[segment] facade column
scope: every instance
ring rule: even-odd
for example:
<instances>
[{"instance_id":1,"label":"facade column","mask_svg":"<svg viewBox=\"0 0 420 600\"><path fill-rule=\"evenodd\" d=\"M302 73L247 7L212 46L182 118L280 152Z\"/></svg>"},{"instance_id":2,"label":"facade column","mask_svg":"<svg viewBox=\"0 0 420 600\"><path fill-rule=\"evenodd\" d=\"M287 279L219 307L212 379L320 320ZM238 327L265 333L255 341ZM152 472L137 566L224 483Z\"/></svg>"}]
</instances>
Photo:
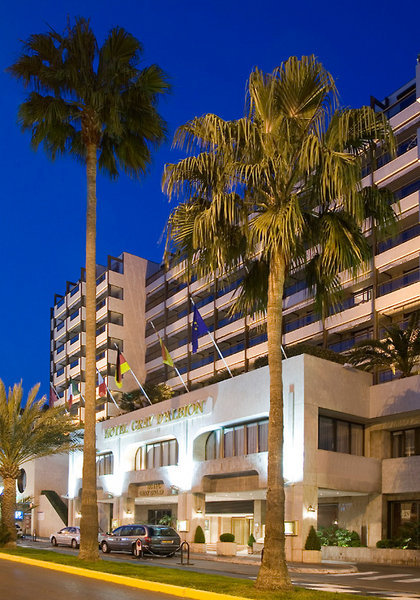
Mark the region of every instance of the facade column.
<instances>
[{"instance_id":1,"label":"facade column","mask_svg":"<svg viewBox=\"0 0 420 600\"><path fill-rule=\"evenodd\" d=\"M201 526L204 532L205 510L205 495L200 493L182 492L178 495L178 521L186 523L188 531L180 531L180 536L182 541L193 542L197 526Z\"/></svg>"}]
</instances>

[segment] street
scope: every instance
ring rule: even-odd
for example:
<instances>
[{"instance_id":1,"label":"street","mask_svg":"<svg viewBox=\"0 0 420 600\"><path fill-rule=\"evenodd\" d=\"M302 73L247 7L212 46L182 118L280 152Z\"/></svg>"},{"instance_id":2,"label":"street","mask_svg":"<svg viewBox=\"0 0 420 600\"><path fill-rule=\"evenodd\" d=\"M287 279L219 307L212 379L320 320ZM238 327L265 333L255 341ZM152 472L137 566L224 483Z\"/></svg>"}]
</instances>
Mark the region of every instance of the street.
<instances>
[{"instance_id":1,"label":"street","mask_svg":"<svg viewBox=\"0 0 420 600\"><path fill-rule=\"evenodd\" d=\"M420 568L389 565L373 565L359 564L357 573L302 573L294 571L294 566L299 568L296 563L290 566L290 573L292 581L295 585L311 589L323 591L352 593L396 600L420 600ZM169 558L151 557L145 558L140 561L142 565L161 566L169 568L189 570L197 572L251 579L256 579L260 563L250 564L224 561L207 559L202 555L193 555L190 560L192 564L188 566L180 564L179 555ZM27 540L21 540L18 545L25 547L39 548L77 556L77 551L62 547L53 549L50 544L44 541L34 542ZM109 555L100 554L103 559L133 564L136 560L131 555L120 553L113 553ZM345 562L331 565L336 568L345 567ZM328 566L323 562L322 567ZM127 596L121 596L124 600Z\"/></svg>"},{"instance_id":2,"label":"street","mask_svg":"<svg viewBox=\"0 0 420 600\"><path fill-rule=\"evenodd\" d=\"M0 598L11 600L30 600L44 598L78 598L87 597L92 600L168 600L174 597L163 594L159 594L115 584L64 573L59 573L38 567L24 565L6 561L0 561Z\"/></svg>"}]
</instances>

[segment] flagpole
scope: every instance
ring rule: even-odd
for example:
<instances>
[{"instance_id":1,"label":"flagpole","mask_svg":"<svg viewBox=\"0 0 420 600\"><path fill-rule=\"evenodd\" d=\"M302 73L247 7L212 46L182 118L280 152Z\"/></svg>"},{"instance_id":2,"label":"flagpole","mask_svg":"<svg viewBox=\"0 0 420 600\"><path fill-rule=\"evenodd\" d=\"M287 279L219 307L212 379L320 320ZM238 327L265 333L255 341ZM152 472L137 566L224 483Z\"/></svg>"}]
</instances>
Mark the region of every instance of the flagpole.
<instances>
[{"instance_id":1,"label":"flagpole","mask_svg":"<svg viewBox=\"0 0 420 600\"><path fill-rule=\"evenodd\" d=\"M116 407L120 410L121 410L120 407L115 400L115 399L108 386L104 378L104 381L107 391L109 394ZM99 375L100 373L97 367L96 370ZM102 375L101 376L102 378Z\"/></svg>"},{"instance_id":2,"label":"flagpole","mask_svg":"<svg viewBox=\"0 0 420 600\"><path fill-rule=\"evenodd\" d=\"M130 371L135 380L142 392L145 397L148 401L151 406L152 404L152 403L149 397L145 391L143 387L138 379L135 374L132 368L130 366ZM114 345L117 350L119 349L117 344L114 344Z\"/></svg>"},{"instance_id":3,"label":"flagpole","mask_svg":"<svg viewBox=\"0 0 420 600\"><path fill-rule=\"evenodd\" d=\"M189 390L177 367L173 363L173 367L182 383L188 394L189 392ZM157 336L160 343L161 343L161 339L158 332L155 327L153 321L149 320L151 321L149 321Z\"/></svg>"},{"instance_id":4,"label":"flagpole","mask_svg":"<svg viewBox=\"0 0 420 600\"><path fill-rule=\"evenodd\" d=\"M217 344L214 338L208 329L207 328L207 333L209 336L213 344L217 351L225 366L229 373L232 378L234 377L230 369ZM196 305L192 297L190 297L192 303L195 308Z\"/></svg>"}]
</instances>

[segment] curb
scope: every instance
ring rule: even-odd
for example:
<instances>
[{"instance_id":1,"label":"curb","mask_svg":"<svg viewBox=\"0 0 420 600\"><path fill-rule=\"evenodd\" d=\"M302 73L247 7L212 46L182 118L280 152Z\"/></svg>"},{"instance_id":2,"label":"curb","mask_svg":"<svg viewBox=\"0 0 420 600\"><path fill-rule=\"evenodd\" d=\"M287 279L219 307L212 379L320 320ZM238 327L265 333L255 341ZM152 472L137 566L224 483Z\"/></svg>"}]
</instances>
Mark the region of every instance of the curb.
<instances>
[{"instance_id":1,"label":"curb","mask_svg":"<svg viewBox=\"0 0 420 600\"><path fill-rule=\"evenodd\" d=\"M296 573L304 573L333 574L342 574L358 572L357 567L353 565L342 567L329 566L325 565L315 566L297 566L292 564L288 564L288 571ZM205 555L192 553L190 556L195 560L199 561L226 562L233 564L238 564L258 566L260 565L260 560L243 558L243 559L229 557L229 561L221 557L213 556L202 557Z\"/></svg>"},{"instance_id":2,"label":"curb","mask_svg":"<svg viewBox=\"0 0 420 600\"><path fill-rule=\"evenodd\" d=\"M250 600L241 597L184 587L174 585L139 579L97 571L55 563L13 555L0 553L0 559L7 560L13 562L45 568L54 571L63 572L88 578L117 584L139 589L145 589L149 591L162 593L184 598L190 598L193 600Z\"/></svg>"}]
</instances>

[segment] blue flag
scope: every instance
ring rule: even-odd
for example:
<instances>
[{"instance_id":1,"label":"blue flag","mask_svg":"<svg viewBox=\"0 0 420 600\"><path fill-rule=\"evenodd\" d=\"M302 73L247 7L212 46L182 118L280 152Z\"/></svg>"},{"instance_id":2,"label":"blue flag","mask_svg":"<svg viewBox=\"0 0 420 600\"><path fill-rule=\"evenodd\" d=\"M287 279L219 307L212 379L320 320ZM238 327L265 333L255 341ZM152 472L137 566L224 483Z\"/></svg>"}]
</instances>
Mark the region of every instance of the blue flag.
<instances>
[{"instance_id":1,"label":"blue flag","mask_svg":"<svg viewBox=\"0 0 420 600\"><path fill-rule=\"evenodd\" d=\"M198 348L198 338L204 334L208 333L208 329L196 306L194 306L194 315L192 325L192 345L193 353L196 353Z\"/></svg>"}]
</instances>

